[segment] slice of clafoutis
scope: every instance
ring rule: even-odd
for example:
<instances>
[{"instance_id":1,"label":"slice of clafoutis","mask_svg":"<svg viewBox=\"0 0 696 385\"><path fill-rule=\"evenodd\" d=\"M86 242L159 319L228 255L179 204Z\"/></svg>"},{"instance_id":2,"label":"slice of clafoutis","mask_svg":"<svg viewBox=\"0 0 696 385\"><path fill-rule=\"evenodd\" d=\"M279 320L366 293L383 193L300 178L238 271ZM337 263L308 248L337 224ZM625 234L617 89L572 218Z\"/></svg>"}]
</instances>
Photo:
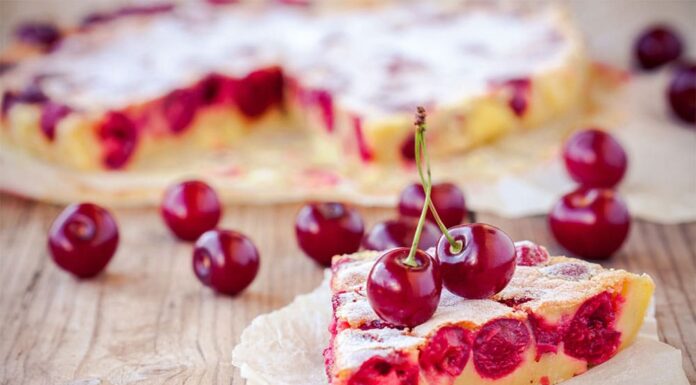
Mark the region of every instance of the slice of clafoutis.
<instances>
[{"instance_id":1,"label":"slice of clafoutis","mask_svg":"<svg viewBox=\"0 0 696 385\"><path fill-rule=\"evenodd\" d=\"M396 328L379 319L370 307L365 290L365 282L371 267L380 254L376 252L365 252L334 258L331 286L334 317L330 329L331 341L324 354L330 385L446 385L503 384L508 385L557 384L608 360L633 342L641 326L654 289L650 276L633 274L622 270L604 269L599 265L564 257L553 257L535 266L517 266L513 279L504 290L491 299L470 300L459 297L444 289L438 309L430 320L412 329Z\"/></svg>"}]
</instances>

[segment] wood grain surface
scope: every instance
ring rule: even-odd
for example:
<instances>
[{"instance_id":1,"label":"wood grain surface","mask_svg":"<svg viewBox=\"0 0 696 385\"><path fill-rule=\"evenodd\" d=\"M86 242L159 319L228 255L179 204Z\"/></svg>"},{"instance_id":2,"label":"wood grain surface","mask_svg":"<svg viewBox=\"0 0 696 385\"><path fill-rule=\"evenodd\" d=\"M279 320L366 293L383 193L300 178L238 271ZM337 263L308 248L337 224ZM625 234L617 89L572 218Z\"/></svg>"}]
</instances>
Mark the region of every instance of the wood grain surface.
<instances>
[{"instance_id":1,"label":"wood grain surface","mask_svg":"<svg viewBox=\"0 0 696 385\"><path fill-rule=\"evenodd\" d=\"M295 243L293 221L298 205L259 207L227 206L222 226L239 230L249 235L259 247L262 257L260 273L250 288L237 299L219 296L199 284L191 271L191 245L175 241L164 227L155 209L131 209L114 211L121 229L121 246L106 272L94 280L79 281L58 269L48 256L45 245L47 228L61 209L0 194L0 385L40 384L111 385L134 384L221 384L244 385L238 371L230 363L232 350L242 331L255 316L286 305L298 294L310 291L321 281L322 271L299 251ZM608 265L651 274L657 284L657 314L660 339L682 350L684 367L691 382L696 382L696 224L665 226L639 222L633 226L629 242ZM479 214L478 220L498 225L516 239L530 239L550 246L551 251L560 252L547 231L544 217L513 220ZM368 224L393 215L392 209L361 209Z\"/></svg>"}]
</instances>

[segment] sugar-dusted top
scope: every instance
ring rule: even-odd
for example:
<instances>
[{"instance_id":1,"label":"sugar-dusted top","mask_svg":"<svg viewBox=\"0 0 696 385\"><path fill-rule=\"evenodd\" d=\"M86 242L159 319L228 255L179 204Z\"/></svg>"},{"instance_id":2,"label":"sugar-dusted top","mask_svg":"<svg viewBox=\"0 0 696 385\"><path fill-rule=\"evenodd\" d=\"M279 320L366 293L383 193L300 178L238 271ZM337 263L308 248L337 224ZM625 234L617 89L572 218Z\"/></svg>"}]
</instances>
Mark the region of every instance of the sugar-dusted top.
<instances>
[{"instance_id":1,"label":"sugar-dusted top","mask_svg":"<svg viewBox=\"0 0 696 385\"><path fill-rule=\"evenodd\" d=\"M513 78L530 77L540 72L563 65L578 44L557 10L505 9L489 5L449 5L420 2L405 2L368 9L357 7L321 12L302 7L250 5L211 6L202 1L179 6L171 12L112 21L66 37L53 52L24 62L3 76L0 87L20 87L38 77L49 96L77 108L89 110L116 109L162 96L174 89L188 85L212 71L241 76L260 67L278 64L304 85L328 90L334 94L334 99L347 109L368 117L390 114L417 104L445 104L458 103L488 90L491 85Z\"/></svg>"},{"instance_id":2,"label":"sugar-dusted top","mask_svg":"<svg viewBox=\"0 0 696 385\"><path fill-rule=\"evenodd\" d=\"M416 349L425 342L426 338L442 326L456 324L471 329L476 329L491 320L499 318L511 318L526 319L528 311L543 314L547 317L554 317L554 309L567 309L577 307L586 299L602 292L613 288L630 274L622 270L604 269L599 265L565 257L552 257L546 262L536 266L517 266L512 279L506 288L491 299L469 300L459 297L444 289L437 310L431 319L413 329L398 329L383 323L372 309L367 298L365 283L370 270L376 259L380 256L380 252L364 252L356 254L338 257L334 261L333 274L331 283L335 309L334 313L337 323L345 326L338 329L334 346L335 368L341 370L359 367L364 361L374 355L385 356L398 350Z\"/></svg>"}]
</instances>

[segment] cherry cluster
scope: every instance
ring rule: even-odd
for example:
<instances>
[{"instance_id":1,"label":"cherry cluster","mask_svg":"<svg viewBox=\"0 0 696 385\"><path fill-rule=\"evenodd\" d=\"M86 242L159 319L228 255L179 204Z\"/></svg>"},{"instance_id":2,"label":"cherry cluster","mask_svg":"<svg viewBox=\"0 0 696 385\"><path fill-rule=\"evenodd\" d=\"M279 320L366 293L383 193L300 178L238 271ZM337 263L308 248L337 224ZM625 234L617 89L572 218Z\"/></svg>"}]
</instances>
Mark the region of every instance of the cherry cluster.
<instances>
[{"instance_id":1,"label":"cherry cluster","mask_svg":"<svg viewBox=\"0 0 696 385\"><path fill-rule=\"evenodd\" d=\"M223 294L236 295L246 288L254 279L259 269L259 253L253 242L243 234L232 230L217 228L222 212L220 201L215 191L206 183L194 180L180 183L171 187L165 192L160 209L163 220L175 236L184 241L196 241L192 257L193 272L203 284ZM90 278L100 273L111 260L118 246L119 234L117 223L111 213L103 208L91 203L69 205L54 221L49 231L48 244L52 257L58 266L81 278Z\"/></svg>"},{"instance_id":2,"label":"cherry cluster","mask_svg":"<svg viewBox=\"0 0 696 385\"><path fill-rule=\"evenodd\" d=\"M673 29L665 25L653 25L644 30L635 41L634 48L635 61L640 68L647 71L651 71L661 68L670 63L678 63L674 66L671 80L665 92L670 106L675 116L696 128L696 63L685 61L680 61L683 55L684 47L680 35Z\"/></svg>"},{"instance_id":3,"label":"cherry cluster","mask_svg":"<svg viewBox=\"0 0 696 385\"><path fill-rule=\"evenodd\" d=\"M419 188L410 187L406 189L424 196L415 202L409 202L404 196L411 197L412 192L403 195L399 206L401 214L420 212L410 247L400 246L386 249L377 260L368 275L366 286L367 296L372 308L381 319L398 326L413 327L423 323L432 317L438 306L443 286L453 293L466 298L476 299L490 297L503 289L509 282L514 274L516 263L516 248L510 237L501 230L488 224L476 223L461 225L464 214L456 216L450 212L451 206L444 204L441 216L433 198L434 192L425 137L426 126L424 109L419 106L416 118L415 147L415 161L421 183ZM434 248L426 252L422 247L422 237L429 221L434 222L441 234ZM446 224L444 218L451 222ZM463 193L461 201L463 207Z\"/></svg>"}]
</instances>

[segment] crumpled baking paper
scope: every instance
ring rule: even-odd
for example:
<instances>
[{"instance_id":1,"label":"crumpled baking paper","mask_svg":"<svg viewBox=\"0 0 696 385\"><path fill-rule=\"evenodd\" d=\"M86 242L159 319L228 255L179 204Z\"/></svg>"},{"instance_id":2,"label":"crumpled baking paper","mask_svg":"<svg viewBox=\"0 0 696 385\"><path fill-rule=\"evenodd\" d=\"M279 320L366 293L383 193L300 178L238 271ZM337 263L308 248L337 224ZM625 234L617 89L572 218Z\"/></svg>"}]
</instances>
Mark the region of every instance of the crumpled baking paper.
<instances>
[{"instance_id":1,"label":"crumpled baking paper","mask_svg":"<svg viewBox=\"0 0 696 385\"><path fill-rule=\"evenodd\" d=\"M328 385L322 353L329 340L328 326L331 318L330 292L327 275L323 283L312 292L299 296L289 305L276 311L256 317L242 334L240 342L235 348L233 354L233 364L239 368L248 385ZM654 307L650 308L642 330L636 342L610 360L564 383L568 385L689 385L682 367L681 351L658 341Z\"/></svg>"}]
</instances>

